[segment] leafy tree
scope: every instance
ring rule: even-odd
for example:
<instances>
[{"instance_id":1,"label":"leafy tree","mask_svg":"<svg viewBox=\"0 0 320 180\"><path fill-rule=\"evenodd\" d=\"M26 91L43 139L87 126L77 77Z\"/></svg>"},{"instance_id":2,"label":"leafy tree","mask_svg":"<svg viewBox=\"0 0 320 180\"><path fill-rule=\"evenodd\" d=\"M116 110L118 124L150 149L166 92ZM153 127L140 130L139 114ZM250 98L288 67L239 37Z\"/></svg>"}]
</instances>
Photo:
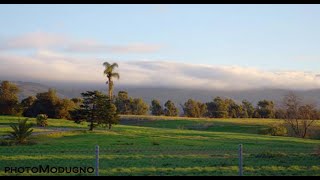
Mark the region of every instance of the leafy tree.
<instances>
[{"instance_id":1,"label":"leafy tree","mask_svg":"<svg viewBox=\"0 0 320 180\"><path fill-rule=\"evenodd\" d=\"M13 115L17 114L19 110L18 103L18 99L17 94L19 91L18 87L14 84L13 84L8 81L2 81L0 87L0 115Z\"/></svg>"},{"instance_id":2,"label":"leafy tree","mask_svg":"<svg viewBox=\"0 0 320 180\"><path fill-rule=\"evenodd\" d=\"M178 110L175 105L171 100L169 100L165 103L164 107L165 106L164 112L165 116L178 116L179 111Z\"/></svg>"},{"instance_id":3,"label":"leafy tree","mask_svg":"<svg viewBox=\"0 0 320 180\"><path fill-rule=\"evenodd\" d=\"M30 96L22 100L20 104L22 108L23 112L22 116L23 115L25 117L34 117L32 116L36 113L34 113L32 107L36 100L36 97L32 96Z\"/></svg>"},{"instance_id":4,"label":"leafy tree","mask_svg":"<svg viewBox=\"0 0 320 180\"><path fill-rule=\"evenodd\" d=\"M208 115L209 117L214 118L226 118L228 115L228 106L225 101L221 98L220 97L216 97L212 102L207 103Z\"/></svg>"},{"instance_id":5,"label":"leafy tree","mask_svg":"<svg viewBox=\"0 0 320 180\"><path fill-rule=\"evenodd\" d=\"M241 118L243 115L243 111L242 106L238 105L234 100L230 99L226 99L225 102L227 104L228 108L228 117L233 118Z\"/></svg>"},{"instance_id":6,"label":"leafy tree","mask_svg":"<svg viewBox=\"0 0 320 180\"><path fill-rule=\"evenodd\" d=\"M250 118L252 118L254 115L255 109L253 105L249 101L245 100L243 100L242 103L243 114L244 114L243 116Z\"/></svg>"},{"instance_id":7,"label":"leafy tree","mask_svg":"<svg viewBox=\"0 0 320 180\"><path fill-rule=\"evenodd\" d=\"M22 121L19 120L18 125L10 125L10 126L13 130L13 132L10 132L10 133L9 137L14 140L19 144L23 144L27 143L28 138L32 135L33 131L33 129L31 129L33 125L31 124L27 124L28 119L26 119Z\"/></svg>"},{"instance_id":8,"label":"leafy tree","mask_svg":"<svg viewBox=\"0 0 320 180\"><path fill-rule=\"evenodd\" d=\"M109 97L112 101L113 95L113 89L114 85L113 84L113 80L111 79L115 78L119 79L120 77L119 73L115 72L114 73L115 68L118 68L118 64L116 63L111 64L107 62L104 62L103 65L105 67L104 74L107 76L108 80L106 83L109 85L108 90Z\"/></svg>"},{"instance_id":9,"label":"leafy tree","mask_svg":"<svg viewBox=\"0 0 320 180\"><path fill-rule=\"evenodd\" d=\"M184 115L188 117L201 117L205 115L206 111L206 105L200 102L198 102L192 99L190 99L183 105Z\"/></svg>"},{"instance_id":10,"label":"leafy tree","mask_svg":"<svg viewBox=\"0 0 320 180\"><path fill-rule=\"evenodd\" d=\"M129 98L128 93L125 91L120 91L119 90L118 95L115 100L115 104L117 108L117 112L120 114L130 114L132 113L131 106L132 102L133 102L132 98Z\"/></svg>"},{"instance_id":11,"label":"leafy tree","mask_svg":"<svg viewBox=\"0 0 320 180\"><path fill-rule=\"evenodd\" d=\"M156 116L160 116L163 115L164 111L162 106L161 105L159 100L154 99L153 101L152 99L150 110L151 108L151 114Z\"/></svg>"},{"instance_id":12,"label":"leafy tree","mask_svg":"<svg viewBox=\"0 0 320 180\"><path fill-rule=\"evenodd\" d=\"M36 100L30 110L30 112L33 112L32 117L36 117L39 114L45 114L50 118L56 118L57 110L56 110L60 101L59 97L57 95L55 90L51 89L49 89L48 92L38 93L36 96Z\"/></svg>"},{"instance_id":13,"label":"leafy tree","mask_svg":"<svg viewBox=\"0 0 320 180\"><path fill-rule=\"evenodd\" d=\"M82 99L80 98L72 98L71 101L77 106L78 106L82 103Z\"/></svg>"},{"instance_id":14,"label":"leafy tree","mask_svg":"<svg viewBox=\"0 0 320 180\"><path fill-rule=\"evenodd\" d=\"M259 101L257 107L257 113L259 114L260 118L274 118L275 116L275 110L273 101L263 100L261 101Z\"/></svg>"},{"instance_id":15,"label":"leafy tree","mask_svg":"<svg viewBox=\"0 0 320 180\"><path fill-rule=\"evenodd\" d=\"M137 115L143 115L147 114L147 113L149 109L149 108L148 104L143 101L144 100L140 98L137 98L133 99L131 106L132 114Z\"/></svg>"},{"instance_id":16,"label":"leafy tree","mask_svg":"<svg viewBox=\"0 0 320 180\"><path fill-rule=\"evenodd\" d=\"M55 110L56 110L55 113L55 118L64 119L71 119L70 111L74 110L77 106L74 102L74 101L67 99L62 99L61 101L60 99L56 105Z\"/></svg>"}]
</instances>

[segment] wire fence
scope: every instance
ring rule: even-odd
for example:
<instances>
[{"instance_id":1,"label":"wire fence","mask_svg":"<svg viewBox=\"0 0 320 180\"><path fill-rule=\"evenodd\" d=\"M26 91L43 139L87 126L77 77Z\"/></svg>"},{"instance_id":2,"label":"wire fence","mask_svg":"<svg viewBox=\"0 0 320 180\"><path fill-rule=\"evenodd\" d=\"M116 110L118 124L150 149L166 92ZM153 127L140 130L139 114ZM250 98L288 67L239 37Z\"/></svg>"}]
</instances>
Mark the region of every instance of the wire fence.
<instances>
[{"instance_id":1,"label":"wire fence","mask_svg":"<svg viewBox=\"0 0 320 180\"><path fill-rule=\"evenodd\" d=\"M286 151L280 148L266 151L250 145L236 145L229 148L217 147L167 147L157 146L145 148L124 148L120 147L114 148L96 146L88 149L82 148L66 149L56 148L0 147L0 175L37 175L64 176L68 175L75 176L181 176L237 176L242 175L246 176L257 175L309 175L320 176L320 156L313 149L301 150L295 150Z\"/></svg>"}]
</instances>

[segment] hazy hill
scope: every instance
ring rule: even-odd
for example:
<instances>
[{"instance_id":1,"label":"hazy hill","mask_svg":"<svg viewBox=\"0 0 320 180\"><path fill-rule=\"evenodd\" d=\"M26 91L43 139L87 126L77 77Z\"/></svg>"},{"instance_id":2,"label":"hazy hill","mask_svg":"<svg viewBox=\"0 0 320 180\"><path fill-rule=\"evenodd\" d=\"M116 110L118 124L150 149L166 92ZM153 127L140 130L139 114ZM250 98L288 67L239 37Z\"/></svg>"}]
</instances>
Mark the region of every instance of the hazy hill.
<instances>
[{"instance_id":1,"label":"hazy hill","mask_svg":"<svg viewBox=\"0 0 320 180\"><path fill-rule=\"evenodd\" d=\"M281 99L289 90L277 89L260 89L241 91L228 91L216 90L194 89L184 89L164 88L142 87L119 87L115 89L115 94L120 90L124 90L128 91L130 96L135 97L139 97L143 98L146 102L150 103L153 98L159 99L163 103L169 99L173 100L177 104L184 103L187 99L192 98L204 102L210 101L213 97L220 96L226 98L231 98L239 102L245 99L249 100L255 104L262 99L267 99L279 102ZM76 97L80 97L80 93L89 90L97 90L106 91L106 87L102 86L98 86L90 88L88 87L64 87L60 86L57 88L37 83L16 81L15 83L17 84L21 91L19 98L22 99L28 96L33 95L33 96L40 92L44 92L51 88L55 88L59 96L63 98L67 97L69 98ZM316 89L318 90L294 91L299 95L310 101L317 102L315 103L320 104L320 89Z\"/></svg>"}]
</instances>

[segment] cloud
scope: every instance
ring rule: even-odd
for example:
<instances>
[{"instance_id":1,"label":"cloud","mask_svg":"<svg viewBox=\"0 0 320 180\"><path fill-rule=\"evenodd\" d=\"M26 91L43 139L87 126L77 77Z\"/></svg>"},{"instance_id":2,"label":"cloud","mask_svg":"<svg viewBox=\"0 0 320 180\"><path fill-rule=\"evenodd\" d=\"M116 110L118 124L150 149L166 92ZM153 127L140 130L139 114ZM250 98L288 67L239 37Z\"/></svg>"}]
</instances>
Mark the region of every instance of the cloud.
<instances>
[{"instance_id":1,"label":"cloud","mask_svg":"<svg viewBox=\"0 0 320 180\"><path fill-rule=\"evenodd\" d=\"M95 41L82 41L80 42L74 43L65 48L65 51L72 52L76 52L97 53L109 52L116 53L150 53L155 52L161 49L162 47L161 45L151 44L138 43L126 45L112 45L112 46L99 43Z\"/></svg>"},{"instance_id":2,"label":"cloud","mask_svg":"<svg viewBox=\"0 0 320 180\"><path fill-rule=\"evenodd\" d=\"M31 49L35 49L52 48L62 44L67 43L69 41L67 37L63 35L50 33L40 32L33 32L31 33L27 33L23 35L9 38L5 38L1 41L0 46L0 50L9 50L22 49L26 50Z\"/></svg>"},{"instance_id":3,"label":"cloud","mask_svg":"<svg viewBox=\"0 0 320 180\"><path fill-rule=\"evenodd\" d=\"M49 49L52 51L56 51L78 53L150 53L155 52L159 50L164 46L156 44L137 43L121 45L111 45L100 42L93 40L77 40L67 36L63 34L59 34L42 32L32 32L34 33L29 33L19 36L8 38L2 38L0 42L0 50L4 51L9 50L36 50Z\"/></svg>"},{"instance_id":4,"label":"cloud","mask_svg":"<svg viewBox=\"0 0 320 180\"><path fill-rule=\"evenodd\" d=\"M127 62L118 62L119 66L120 80L115 81L116 85L129 85L142 86L165 87L192 88L211 89L234 90L242 90L256 88L273 88L296 89L311 89L320 88L320 79L318 74L312 72L294 71L268 71L250 67L207 65L180 63L164 61L129 61ZM103 70L102 61L94 58L76 58L62 54L49 51L40 51L28 56L5 54L0 54L0 77L10 77L24 81L68 82L71 83L89 83L104 84L106 79L103 75Z\"/></svg>"}]
</instances>

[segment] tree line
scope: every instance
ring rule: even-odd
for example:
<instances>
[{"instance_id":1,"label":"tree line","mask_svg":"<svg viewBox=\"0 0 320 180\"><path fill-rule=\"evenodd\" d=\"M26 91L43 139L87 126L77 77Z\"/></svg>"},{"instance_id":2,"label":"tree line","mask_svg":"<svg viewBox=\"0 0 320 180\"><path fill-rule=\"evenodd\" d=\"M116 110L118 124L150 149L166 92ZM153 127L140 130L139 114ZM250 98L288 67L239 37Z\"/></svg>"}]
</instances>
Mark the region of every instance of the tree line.
<instances>
[{"instance_id":1,"label":"tree line","mask_svg":"<svg viewBox=\"0 0 320 180\"><path fill-rule=\"evenodd\" d=\"M209 102L203 103L189 98L184 104L180 104L183 113L179 113L179 108L173 101L169 100L162 104L158 99L153 99L150 106L141 98L133 98L129 96L128 92L124 91L119 91L117 95L113 95L111 100L107 96L103 97L103 93L96 91L91 91L99 98L107 98L114 107L115 111L119 114L128 115L145 115L150 114L156 116L182 116L189 117L228 118L268 118L285 119L286 113L284 109L280 107L276 108L275 103L269 100L260 100L255 107L251 102L244 100L240 103L236 103L233 99L217 97ZM82 93L82 98L63 99L59 98L55 90L50 89L46 92L39 93L34 96L30 96L24 99L20 103L18 100L18 94L19 90L16 85L7 81L3 81L0 86L0 115L21 115L27 117L35 117L39 114L46 114L49 118L53 118L74 120L75 116L73 112L84 104L89 92ZM302 108L314 111L312 117L320 119L320 114L315 105L307 105Z\"/></svg>"}]
</instances>

